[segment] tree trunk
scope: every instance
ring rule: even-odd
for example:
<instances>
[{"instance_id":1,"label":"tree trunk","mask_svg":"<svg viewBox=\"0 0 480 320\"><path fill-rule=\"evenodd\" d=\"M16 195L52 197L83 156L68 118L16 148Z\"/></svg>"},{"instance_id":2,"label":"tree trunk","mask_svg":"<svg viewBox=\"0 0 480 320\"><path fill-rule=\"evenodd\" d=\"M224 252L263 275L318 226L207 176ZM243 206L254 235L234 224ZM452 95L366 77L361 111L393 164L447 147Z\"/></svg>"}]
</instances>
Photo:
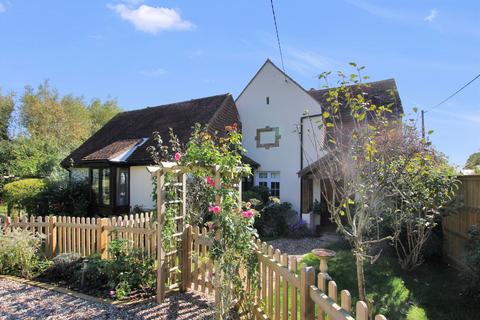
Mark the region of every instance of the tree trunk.
<instances>
[{"instance_id":1,"label":"tree trunk","mask_svg":"<svg viewBox=\"0 0 480 320\"><path fill-rule=\"evenodd\" d=\"M358 252L356 255L356 261L357 279L357 283L359 296L359 300L361 300L366 302L366 293L365 284L364 267L364 263L362 255Z\"/></svg>"}]
</instances>

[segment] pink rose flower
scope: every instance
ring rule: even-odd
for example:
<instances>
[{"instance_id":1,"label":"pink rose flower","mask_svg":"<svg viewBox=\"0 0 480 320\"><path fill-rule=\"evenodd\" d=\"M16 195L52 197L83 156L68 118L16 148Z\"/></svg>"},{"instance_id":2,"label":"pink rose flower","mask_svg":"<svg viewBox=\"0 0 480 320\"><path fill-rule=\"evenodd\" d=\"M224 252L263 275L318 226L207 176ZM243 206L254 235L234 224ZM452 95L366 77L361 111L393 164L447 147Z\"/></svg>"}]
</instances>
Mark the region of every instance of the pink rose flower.
<instances>
[{"instance_id":1,"label":"pink rose flower","mask_svg":"<svg viewBox=\"0 0 480 320\"><path fill-rule=\"evenodd\" d=\"M212 187L216 186L215 185L215 183L214 179L213 179L209 176L207 176L206 179L206 183Z\"/></svg>"},{"instance_id":2,"label":"pink rose flower","mask_svg":"<svg viewBox=\"0 0 480 320\"><path fill-rule=\"evenodd\" d=\"M180 152L176 152L178 153L175 153L175 161L177 161L177 162L181 160L182 154Z\"/></svg>"},{"instance_id":3,"label":"pink rose flower","mask_svg":"<svg viewBox=\"0 0 480 320\"><path fill-rule=\"evenodd\" d=\"M109 290L109 294L112 298L115 294L115 291L111 290L110 292Z\"/></svg>"},{"instance_id":4,"label":"pink rose flower","mask_svg":"<svg viewBox=\"0 0 480 320\"><path fill-rule=\"evenodd\" d=\"M213 212L215 215L219 214L219 213L221 210L220 206L213 204L215 205L210 206L208 210L209 212Z\"/></svg>"},{"instance_id":5,"label":"pink rose flower","mask_svg":"<svg viewBox=\"0 0 480 320\"><path fill-rule=\"evenodd\" d=\"M251 210L247 210L242 212L242 217L248 219L252 217L253 216L253 212Z\"/></svg>"}]
</instances>

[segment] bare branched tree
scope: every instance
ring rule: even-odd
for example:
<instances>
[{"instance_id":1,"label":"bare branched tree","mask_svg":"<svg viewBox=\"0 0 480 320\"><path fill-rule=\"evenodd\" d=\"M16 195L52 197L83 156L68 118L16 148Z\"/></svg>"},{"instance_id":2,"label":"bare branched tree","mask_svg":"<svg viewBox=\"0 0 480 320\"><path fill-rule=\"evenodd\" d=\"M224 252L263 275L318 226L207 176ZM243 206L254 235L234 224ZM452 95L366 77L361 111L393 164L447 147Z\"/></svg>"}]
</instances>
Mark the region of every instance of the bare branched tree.
<instances>
[{"instance_id":1,"label":"bare branched tree","mask_svg":"<svg viewBox=\"0 0 480 320\"><path fill-rule=\"evenodd\" d=\"M360 74L363 68L351 63L356 70L355 74L346 75L339 71L339 87L328 90L327 103L322 105L322 125L327 132L324 143L318 141L315 145L323 145L328 151L324 156L310 165L312 176L321 182L322 200L326 202L332 221L336 224L338 232L342 234L350 243L356 260L359 300L366 300L364 265L365 259L374 262L381 252L372 252L371 246L386 240L392 240L394 235L382 236L378 227L381 220L386 196L385 192L387 181L379 178L379 167L383 163L377 159L382 156L378 147L379 140L388 132L397 129L399 125L398 117L392 116L392 105L375 105L368 95L368 84L363 84L362 80L367 79ZM330 73L325 73L319 76L328 83Z\"/></svg>"}]
</instances>

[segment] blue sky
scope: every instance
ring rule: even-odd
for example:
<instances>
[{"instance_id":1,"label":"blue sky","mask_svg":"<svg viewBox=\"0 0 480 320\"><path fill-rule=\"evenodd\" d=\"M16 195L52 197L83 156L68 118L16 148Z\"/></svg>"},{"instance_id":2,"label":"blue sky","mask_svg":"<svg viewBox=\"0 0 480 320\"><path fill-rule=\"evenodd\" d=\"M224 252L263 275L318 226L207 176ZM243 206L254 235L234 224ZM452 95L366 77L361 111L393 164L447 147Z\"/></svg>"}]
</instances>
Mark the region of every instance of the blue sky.
<instances>
[{"instance_id":1,"label":"blue sky","mask_svg":"<svg viewBox=\"0 0 480 320\"><path fill-rule=\"evenodd\" d=\"M84 96L88 100L95 98L116 98L123 109L132 109L227 92L237 96L267 57L280 65L269 0L235 1L153 1L130 0L126 1L32 1L0 0L0 86L3 91L21 91L25 85L36 86L47 78L60 92ZM307 89L321 86L315 76L324 71L348 70L348 61L354 61L367 67L366 72L373 81L395 77L405 110L409 114L413 106L428 109L442 100L480 72L480 1L426 0L396 1L364 0L299 1L275 0L276 9L287 72ZM480 79L450 101L426 114L426 128L434 130L433 143L455 163L462 166L470 153L480 150Z\"/></svg>"}]
</instances>

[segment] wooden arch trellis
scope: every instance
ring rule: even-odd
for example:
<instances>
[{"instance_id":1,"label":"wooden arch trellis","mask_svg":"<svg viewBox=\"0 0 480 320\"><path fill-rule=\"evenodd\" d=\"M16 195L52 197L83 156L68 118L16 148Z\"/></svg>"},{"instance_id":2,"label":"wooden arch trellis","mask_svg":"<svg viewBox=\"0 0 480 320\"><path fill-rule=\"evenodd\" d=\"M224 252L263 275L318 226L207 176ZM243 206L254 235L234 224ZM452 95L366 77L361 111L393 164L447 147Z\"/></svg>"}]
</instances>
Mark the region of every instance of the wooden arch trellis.
<instances>
[{"instance_id":1,"label":"wooden arch trellis","mask_svg":"<svg viewBox=\"0 0 480 320\"><path fill-rule=\"evenodd\" d=\"M190 283L191 261L191 254L189 246L184 244L186 237L191 237L191 231L186 230L187 198L187 178L188 174L194 172L196 168L182 166L174 162L162 162L157 166L151 166L147 168L152 175L156 177L157 185L156 189L157 209L157 257L158 262L157 271L156 301L159 303L163 302L166 293L171 290L179 288L182 291L186 291ZM170 204L181 204L179 209L173 218L175 222L175 229L171 241L173 245L171 250L166 253L163 247L162 239L164 220L167 208ZM215 190L221 189L221 175L219 165L212 168L200 167L196 169L209 169L214 172ZM180 191L181 199L170 200L166 197L168 188L176 188ZM169 173L175 175L176 179L172 182L167 182L165 176ZM214 290L216 304L220 301L219 290ZM241 205L241 184L240 180L238 184L239 192L239 205ZM215 201L217 203L221 203L221 197L217 195Z\"/></svg>"}]
</instances>

